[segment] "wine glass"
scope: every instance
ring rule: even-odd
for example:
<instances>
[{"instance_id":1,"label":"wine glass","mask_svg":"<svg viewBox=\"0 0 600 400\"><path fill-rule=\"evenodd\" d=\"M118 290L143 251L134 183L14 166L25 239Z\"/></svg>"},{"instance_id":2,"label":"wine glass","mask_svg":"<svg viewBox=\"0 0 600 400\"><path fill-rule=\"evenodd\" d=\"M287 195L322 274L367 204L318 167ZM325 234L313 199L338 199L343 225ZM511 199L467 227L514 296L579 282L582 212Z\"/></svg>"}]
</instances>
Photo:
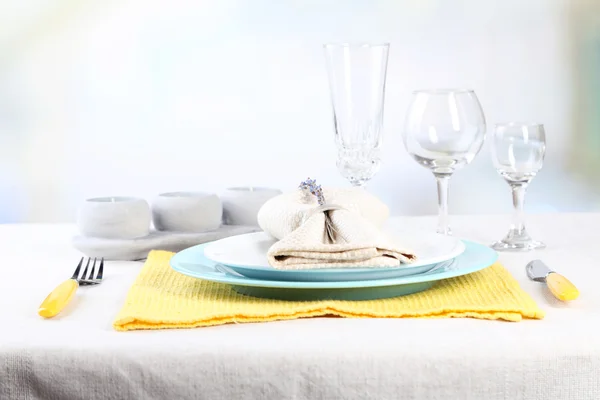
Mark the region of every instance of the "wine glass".
<instances>
[{"instance_id":1,"label":"wine glass","mask_svg":"<svg viewBox=\"0 0 600 400\"><path fill-rule=\"evenodd\" d=\"M543 124L511 123L497 124L493 133L493 137L491 146L493 163L499 173L511 187L514 210L513 221L507 234L503 239L491 245L496 250L507 250L524 251L545 248L545 244L532 239L527 232L524 223L524 213L523 209L526 190L530 182L542 167L545 154L545 130Z\"/></svg>"},{"instance_id":2,"label":"wine glass","mask_svg":"<svg viewBox=\"0 0 600 400\"><path fill-rule=\"evenodd\" d=\"M380 148L381 147L385 89L389 43L381 44L328 44L324 45L332 106L335 132L335 142L338 150L337 167L342 176L355 186L362 187L378 172L381 162Z\"/></svg>"},{"instance_id":3,"label":"wine glass","mask_svg":"<svg viewBox=\"0 0 600 400\"><path fill-rule=\"evenodd\" d=\"M454 171L470 163L479 152L484 141L486 126L484 114L478 98L473 90L461 89L436 89L414 91L407 115L403 137L404 144L409 154L421 165L431 170L437 182L439 215L437 232L446 235L452 235L448 220L448 182Z\"/></svg>"}]
</instances>

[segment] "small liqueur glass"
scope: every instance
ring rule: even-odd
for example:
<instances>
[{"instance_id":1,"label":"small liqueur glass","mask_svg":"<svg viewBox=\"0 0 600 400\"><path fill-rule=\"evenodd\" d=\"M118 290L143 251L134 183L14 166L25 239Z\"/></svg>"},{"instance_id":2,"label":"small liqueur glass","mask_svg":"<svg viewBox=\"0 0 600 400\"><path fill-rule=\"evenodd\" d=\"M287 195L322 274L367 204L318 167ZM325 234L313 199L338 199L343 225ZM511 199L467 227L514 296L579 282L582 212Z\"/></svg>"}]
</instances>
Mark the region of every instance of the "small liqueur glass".
<instances>
[{"instance_id":1,"label":"small liqueur glass","mask_svg":"<svg viewBox=\"0 0 600 400\"><path fill-rule=\"evenodd\" d=\"M532 239L525 228L524 215L524 198L529 184L542 167L545 154L546 143L544 126L540 124L514 123L497 124L493 133L491 149L493 163L498 172L510 186L512 193L514 211L513 216L513 221L507 234L503 239L491 245L495 250L522 251L545 248L545 244Z\"/></svg>"},{"instance_id":2,"label":"small liqueur glass","mask_svg":"<svg viewBox=\"0 0 600 400\"><path fill-rule=\"evenodd\" d=\"M381 147L385 89L389 47L389 43L375 44L325 44L324 48L326 60L333 114L337 152L337 167L342 176L355 186L362 187L378 172L381 162Z\"/></svg>"},{"instance_id":3,"label":"small liqueur glass","mask_svg":"<svg viewBox=\"0 0 600 400\"><path fill-rule=\"evenodd\" d=\"M486 124L484 114L478 98L473 90L463 89L436 89L414 91L406 119L403 139L406 150L419 164L431 170L437 182L438 198L438 224L437 233L451 235L451 231L448 220L448 182L453 173L471 162L480 150L485 138Z\"/></svg>"}]
</instances>

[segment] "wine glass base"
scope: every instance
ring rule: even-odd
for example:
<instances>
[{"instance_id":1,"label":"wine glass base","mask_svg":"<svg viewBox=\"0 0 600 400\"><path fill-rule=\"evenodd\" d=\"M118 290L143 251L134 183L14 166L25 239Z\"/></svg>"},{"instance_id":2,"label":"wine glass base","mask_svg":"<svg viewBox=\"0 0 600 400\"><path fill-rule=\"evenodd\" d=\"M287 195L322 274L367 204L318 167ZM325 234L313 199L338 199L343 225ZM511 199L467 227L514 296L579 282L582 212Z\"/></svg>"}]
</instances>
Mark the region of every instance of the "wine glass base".
<instances>
[{"instance_id":1,"label":"wine glass base","mask_svg":"<svg viewBox=\"0 0 600 400\"><path fill-rule=\"evenodd\" d=\"M543 249L547 246L543 243L535 240L523 241L514 242L503 239L503 240L493 243L490 247L498 251L529 251L539 249Z\"/></svg>"},{"instance_id":2,"label":"wine glass base","mask_svg":"<svg viewBox=\"0 0 600 400\"><path fill-rule=\"evenodd\" d=\"M452 236L452 232L449 226L445 228L438 228L436 229L436 233L448 236Z\"/></svg>"}]
</instances>

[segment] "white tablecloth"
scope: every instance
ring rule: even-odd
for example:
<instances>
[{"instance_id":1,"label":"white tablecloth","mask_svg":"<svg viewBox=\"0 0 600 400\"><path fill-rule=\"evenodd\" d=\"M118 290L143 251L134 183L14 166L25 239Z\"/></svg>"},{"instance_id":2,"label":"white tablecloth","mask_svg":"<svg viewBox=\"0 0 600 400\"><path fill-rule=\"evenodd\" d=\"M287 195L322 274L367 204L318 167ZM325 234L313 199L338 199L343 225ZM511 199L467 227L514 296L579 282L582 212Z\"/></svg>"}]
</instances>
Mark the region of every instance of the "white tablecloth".
<instances>
[{"instance_id":1,"label":"white tablecloth","mask_svg":"<svg viewBox=\"0 0 600 400\"><path fill-rule=\"evenodd\" d=\"M104 283L97 287L81 288L72 304L57 318L45 321L36 315L38 305L55 285L70 276L80 256L69 244L75 228L69 225L0 225L0 247L3 253L0 268L0 399L195 399L511 399L600 400L600 214L529 215L528 226L531 234L549 245L545 251L521 254L502 253L499 258L547 313L545 319L515 323L466 319L421 320L417 319L338 319L320 318L256 324L242 324L186 330L115 332L111 324L142 264L135 262L107 262ZM567 305L551 298L544 285L526 279L525 263L538 257L573 281L582 292L579 299ZM507 216L456 216L451 219L455 235L488 243L503 236L508 227ZM434 230L434 218L399 218L394 222Z\"/></svg>"}]
</instances>

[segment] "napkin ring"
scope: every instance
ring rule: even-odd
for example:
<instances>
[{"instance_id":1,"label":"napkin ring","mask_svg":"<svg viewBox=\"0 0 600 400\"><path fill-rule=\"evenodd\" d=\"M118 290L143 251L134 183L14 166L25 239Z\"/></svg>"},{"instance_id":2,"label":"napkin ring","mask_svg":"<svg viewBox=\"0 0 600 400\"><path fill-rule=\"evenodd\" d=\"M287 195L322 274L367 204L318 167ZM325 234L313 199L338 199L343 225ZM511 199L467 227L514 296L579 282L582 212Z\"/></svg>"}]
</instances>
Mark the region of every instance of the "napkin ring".
<instances>
[{"instance_id":1,"label":"napkin ring","mask_svg":"<svg viewBox=\"0 0 600 400\"><path fill-rule=\"evenodd\" d=\"M317 213L323 212L325 216L325 230L326 240L331 244L336 243L337 239L336 230L332 221L329 211L340 210L345 208L334 204L328 204L325 199L321 186L316 184L316 180L308 178L300 184L299 187L304 193L307 200L311 195L316 196L319 206L310 210L303 216L302 224L307 220Z\"/></svg>"}]
</instances>

